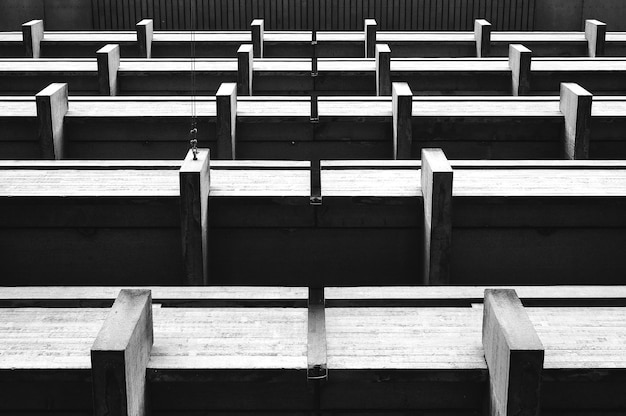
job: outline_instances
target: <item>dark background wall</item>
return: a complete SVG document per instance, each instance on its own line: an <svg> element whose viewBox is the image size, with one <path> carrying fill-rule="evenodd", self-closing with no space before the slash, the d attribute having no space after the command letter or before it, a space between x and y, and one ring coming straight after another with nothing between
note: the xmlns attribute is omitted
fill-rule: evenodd
<svg viewBox="0 0 626 416"><path fill-rule="evenodd" d="M21 24L27 21L35 19L44 19L44 23L45 29L52 30L86 30L93 29L92 4L92 0L0 0L0 30L5 31L20 30Z"/></svg>
<svg viewBox="0 0 626 416"><path fill-rule="evenodd" d="M583 28L585 19L597 19L607 23L609 31L626 31L626 1L622 0L536 0L534 20L534 30L582 30Z"/></svg>
<svg viewBox="0 0 626 416"><path fill-rule="evenodd" d="M156 29L189 29L192 16L198 16L197 27L201 29L225 30L246 29L252 17L266 18L266 29L310 29L312 25L321 30L361 30L363 17L376 17L381 30L471 30L474 18L488 18L497 30L581 30L585 19L594 18L607 22L610 31L626 31L626 0L620 0L0 0L0 31L19 30L22 23L32 19L44 19L47 30L132 29L136 21L146 17L154 18Z"/></svg>

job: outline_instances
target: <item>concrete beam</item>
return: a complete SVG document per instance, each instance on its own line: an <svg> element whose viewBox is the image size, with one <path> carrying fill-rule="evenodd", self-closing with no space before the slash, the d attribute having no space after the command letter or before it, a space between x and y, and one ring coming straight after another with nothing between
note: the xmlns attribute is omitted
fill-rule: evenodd
<svg viewBox="0 0 626 416"><path fill-rule="evenodd" d="M237 86L237 93L242 96L251 96L253 89L253 64L254 60L253 53L253 45L249 44L244 44L239 47L237 54L238 65Z"/></svg>
<svg viewBox="0 0 626 416"><path fill-rule="evenodd" d="M216 94L217 120L216 119L217 141L217 153L218 159L234 160L236 157L236 132L237 98L237 84L233 83L222 83L219 88Z"/></svg>
<svg viewBox="0 0 626 416"><path fill-rule="evenodd" d="M593 58L605 55L605 47L607 24L597 20L585 20L585 34L588 44L588 56Z"/></svg>
<svg viewBox="0 0 626 416"><path fill-rule="evenodd" d="M544 348L524 308L515 291L511 289L486 289L484 300L483 325L482 339L486 361L489 371L489 416L539 415L540 407L540 385L544 359Z"/></svg>
<svg viewBox="0 0 626 416"><path fill-rule="evenodd" d="M41 155L43 159L58 160L63 159L65 151L64 134L64 118L68 110L68 84L64 83L53 83L35 95L38 124L38 133L41 150Z"/></svg>
<svg viewBox="0 0 626 416"><path fill-rule="evenodd" d="M364 23L365 39L365 58L374 58L375 56L376 43L377 33L377 21L374 19L365 19Z"/></svg>
<svg viewBox="0 0 626 416"><path fill-rule="evenodd" d="M376 88L377 96L387 96L391 95L391 83L390 70L391 50L387 44L377 44L375 49L376 71Z"/></svg>
<svg viewBox="0 0 626 416"><path fill-rule="evenodd" d="M251 24L251 29L252 43L254 54L254 58L264 58L264 19L254 19Z"/></svg>
<svg viewBox="0 0 626 416"><path fill-rule="evenodd" d="M564 137L564 157L569 160L589 158L589 145L591 133L591 116L593 95L576 83L561 83L560 96L560 110L563 115L565 120Z"/></svg>
<svg viewBox="0 0 626 416"><path fill-rule="evenodd" d="M393 159L410 159L412 146L412 106L413 94L407 82L394 82L392 85L392 102L393 124Z"/></svg>
<svg viewBox="0 0 626 416"><path fill-rule="evenodd" d="M152 299L150 290L132 290L122 289L115 301L91 349L92 377L94 412L96 416L118 415L123 416L142 416L146 414L146 369L153 343Z"/></svg>
<svg viewBox="0 0 626 416"><path fill-rule="evenodd" d="M191 285L200 286L209 284L208 245L208 211L210 180L210 154L208 149L199 149L195 155L193 150L189 151L179 171L180 189L181 223L181 229L183 260L185 268L185 285Z"/></svg>
<svg viewBox="0 0 626 416"><path fill-rule="evenodd" d="M532 54L531 50L522 45L516 44L511 44L509 47L509 66L512 72L512 94L515 96L528 95L530 91L531 63L531 58Z"/></svg>
<svg viewBox="0 0 626 416"><path fill-rule="evenodd" d="M153 19L144 19L136 24L137 38L140 55L142 57L149 59L151 58L151 54L153 37Z"/></svg>
<svg viewBox="0 0 626 416"><path fill-rule="evenodd" d="M107 44L96 52L97 57L98 77L99 92L101 95L112 96L116 96L118 93L118 72L120 64L120 49L119 45L113 44Z"/></svg>
<svg viewBox="0 0 626 416"><path fill-rule="evenodd" d="M488 57L490 55L491 37L491 31L492 27L491 23L484 19L476 19L475 21L474 30L476 46L476 56L480 58L484 57Z"/></svg>
<svg viewBox="0 0 626 416"><path fill-rule="evenodd" d="M26 56L37 59L41 57L41 42L44 36L44 24L43 20L32 20L25 23L22 26L23 41L26 52Z"/></svg>
<svg viewBox="0 0 626 416"><path fill-rule="evenodd" d="M442 149L422 149L421 162L421 182L424 211L424 244L423 279L425 285L440 285L450 283L450 267L452 236L452 195L453 171Z"/></svg>

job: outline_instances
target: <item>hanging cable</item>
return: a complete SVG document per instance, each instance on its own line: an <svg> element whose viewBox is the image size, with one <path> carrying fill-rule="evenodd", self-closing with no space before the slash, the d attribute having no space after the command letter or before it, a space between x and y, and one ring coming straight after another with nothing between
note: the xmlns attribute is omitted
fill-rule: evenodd
<svg viewBox="0 0 626 416"><path fill-rule="evenodd" d="M193 9L193 2L190 1L190 11L191 35L190 39L191 71L190 79L191 83L191 96L190 100L191 106L191 111L190 130L189 134L190 140L190 147L193 152L193 156L194 160L197 160L197 152L198 154L197 146L198 142L197 139L197 114L196 91L195 55L196 54L195 35L195 30L197 27L197 15Z"/></svg>

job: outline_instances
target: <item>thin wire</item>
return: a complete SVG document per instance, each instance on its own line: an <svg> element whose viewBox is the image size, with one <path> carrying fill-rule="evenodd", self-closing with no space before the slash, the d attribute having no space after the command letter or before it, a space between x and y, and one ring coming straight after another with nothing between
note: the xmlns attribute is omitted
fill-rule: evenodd
<svg viewBox="0 0 626 416"><path fill-rule="evenodd" d="M196 123L197 116L196 99L196 85L195 62L195 55L196 51L195 38L195 26L197 26L197 15L193 11L193 2L189 1L190 6L191 30L191 42L190 46L191 52L191 106L192 128L194 128Z"/></svg>
<svg viewBox="0 0 626 416"><path fill-rule="evenodd" d="M195 30L197 27L197 13L194 13L192 0L189 2L190 10L191 36L190 41L191 63L191 97L190 101L191 105L190 136L190 146L192 150L194 160L197 160L197 115L196 90L195 56L196 52L195 47Z"/></svg>

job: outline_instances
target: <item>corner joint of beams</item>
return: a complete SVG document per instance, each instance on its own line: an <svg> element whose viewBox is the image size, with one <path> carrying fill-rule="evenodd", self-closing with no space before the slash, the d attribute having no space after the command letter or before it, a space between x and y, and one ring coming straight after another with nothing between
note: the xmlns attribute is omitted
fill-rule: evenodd
<svg viewBox="0 0 626 416"><path fill-rule="evenodd" d="M484 297L484 303L482 337L485 358L489 371L489 415L538 415L540 410L540 387L544 358L544 348L528 315L515 291L511 289L486 289Z"/></svg>
<svg viewBox="0 0 626 416"><path fill-rule="evenodd" d="M64 118L68 110L68 83L53 83L35 95L38 124L38 136L42 158L50 160L59 160L64 158L65 149L64 128Z"/></svg>
<svg viewBox="0 0 626 416"><path fill-rule="evenodd" d="M319 381L326 380L328 376L327 359L327 347L325 317L325 302L324 287L320 288L309 288L308 309L308 324L307 347L307 379L310 381Z"/></svg>
<svg viewBox="0 0 626 416"><path fill-rule="evenodd" d="M588 56L593 58L605 55L606 31L607 27L606 23L593 19L585 20L585 35L588 45Z"/></svg>
<svg viewBox="0 0 626 416"><path fill-rule="evenodd" d="M491 33L492 27L491 23L484 19L476 19L474 25L474 31L476 47L476 55L478 58L487 57L490 55L491 39Z"/></svg>
<svg viewBox="0 0 626 416"><path fill-rule="evenodd" d="M375 58L375 51L377 35L377 21L374 19L364 19L365 39L365 58Z"/></svg>
<svg viewBox="0 0 626 416"><path fill-rule="evenodd" d="M251 23L251 35L253 50L254 58L264 58L264 19L254 19Z"/></svg>
<svg viewBox="0 0 626 416"><path fill-rule="evenodd" d="M392 105L393 127L393 159L410 159L412 151L412 110L413 94L407 82L394 82L392 85Z"/></svg>
<svg viewBox="0 0 626 416"><path fill-rule="evenodd" d="M153 343L152 299L150 290L135 290L121 289L91 348L92 380L94 411L95 416L106 416L113 409L123 416L130 415L142 416L146 414L146 369Z"/></svg>
<svg viewBox="0 0 626 416"><path fill-rule="evenodd" d="M254 49L252 44L243 44L238 48L237 55L238 66L237 83L237 93L242 96L251 96L253 91L253 81Z"/></svg>
<svg viewBox="0 0 626 416"><path fill-rule="evenodd" d="M150 59L152 55L153 27L153 19L144 19L139 22L136 25L138 47L139 49L139 55L144 58Z"/></svg>
<svg viewBox="0 0 626 416"><path fill-rule="evenodd" d="M564 117L563 150L564 158L570 160L589 158L589 146L591 134L591 119L593 95L579 85L574 83L562 83L560 90L560 110Z"/></svg>
<svg viewBox="0 0 626 416"><path fill-rule="evenodd" d="M453 170L443 151L437 148L435 149L422 149L421 162L421 185L422 189L424 222L423 232L424 238L423 251L423 282L427 285L444 285L450 282L450 267L452 236L452 198Z"/></svg>
<svg viewBox="0 0 626 416"><path fill-rule="evenodd" d="M188 153L179 171L180 193L182 254L185 271L185 284L192 286L201 286L209 284L208 244L210 175L210 153L208 149L192 149Z"/></svg>
<svg viewBox="0 0 626 416"><path fill-rule="evenodd" d="M120 65L120 47L116 44L107 44L96 52L97 59L98 77L99 91L101 95L112 96L116 96L118 93L118 73Z"/></svg>
<svg viewBox="0 0 626 416"><path fill-rule="evenodd" d="M388 44L376 44L375 52L376 72L376 92L377 96L391 96L391 71L390 67L391 61L391 50Z"/></svg>
<svg viewBox="0 0 626 416"><path fill-rule="evenodd" d="M512 75L512 94L515 96L528 95L530 91L531 77L531 64L532 54L531 50L524 46L519 44L511 44L509 47L509 65Z"/></svg>
<svg viewBox="0 0 626 416"><path fill-rule="evenodd" d="M222 83L219 88L216 94L216 109L217 119L216 124L217 138L217 159L236 160L236 127L237 105L237 83Z"/></svg>
<svg viewBox="0 0 626 416"><path fill-rule="evenodd" d="M44 37L44 20L32 20L22 25L22 29L23 43L25 50L26 57L37 59L41 57L41 42Z"/></svg>

